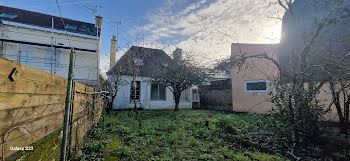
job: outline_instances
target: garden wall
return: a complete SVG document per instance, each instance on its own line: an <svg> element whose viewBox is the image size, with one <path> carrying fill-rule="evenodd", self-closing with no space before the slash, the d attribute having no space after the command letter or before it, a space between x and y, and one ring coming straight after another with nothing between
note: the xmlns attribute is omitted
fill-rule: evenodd
<svg viewBox="0 0 350 161"><path fill-rule="evenodd" d="M211 82L211 85L201 86L199 87L200 101L201 99L200 105L202 109L222 110L227 111L232 111L232 95L231 84L231 80L228 79L226 80L215 81Z"/></svg>
<svg viewBox="0 0 350 161"><path fill-rule="evenodd" d="M26 66L16 62L0 58L0 146L0 157L5 158L21 150L13 150L14 147L26 147L52 133L62 128L66 94L67 80L61 77L47 73L43 71ZM91 127L100 118L103 107L104 100L100 93L95 89L78 83L74 83L73 94L73 102L71 120L70 125L70 138L69 142L70 152L76 151L80 146L86 133Z"/></svg>

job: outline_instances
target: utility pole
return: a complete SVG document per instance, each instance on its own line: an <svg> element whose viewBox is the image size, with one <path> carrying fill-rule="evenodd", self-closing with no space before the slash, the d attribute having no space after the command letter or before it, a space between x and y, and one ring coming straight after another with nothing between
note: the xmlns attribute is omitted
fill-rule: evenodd
<svg viewBox="0 0 350 161"><path fill-rule="evenodd" d="M51 51L50 49L51 54L50 52L51 57L50 62L51 60L51 65L50 63L51 69L51 74L55 74L53 72L53 57L54 51L53 53L54 49L53 51L54 37L54 32L53 34L54 30L54 19L55 18L51 17L51 49L50 47Z"/></svg>
<svg viewBox="0 0 350 161"><path fill-rule="evenodd" d="M97 38L97 84L96 86L100 87L100 62L101 46L101 35L100 31L102 28L102 17L100 16L96 16L95 19L95 27L97 30L97 36L96 34Z"/></svg>
<svg viewBox="0 0 350 161"><path fill-rule="evenodd" d="M74 49L71 49L70 55L69 68L68 77L67 88L65 104L64 118L63 127L63 135L61 147L60 161L66 161L68 157L68 153L67 150L68 146L68 142L69 126L71 112L72 100L72 96L73 76L74 78L73 71L74 63L75 53Z"/></svg>

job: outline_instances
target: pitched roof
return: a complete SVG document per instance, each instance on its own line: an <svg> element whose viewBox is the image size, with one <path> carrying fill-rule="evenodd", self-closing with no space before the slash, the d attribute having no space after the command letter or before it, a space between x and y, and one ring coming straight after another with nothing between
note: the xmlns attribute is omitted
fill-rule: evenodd
<svg viewBox="0 0 350 161"><path fill-rule="evenodd" d="M35 26L37 27L52 28L52 17L54 21L54 29L61 30L65 30L61 17L58 17L31 11L14 8L0 5L0 15L0 20L3 20L18 23ZM72 28L66 27L68 32L78 33L86 35L95 36L97 35L97 31L95 27L95 24L64 18L63 19L66 26L70 26Z"/></svg>
<svg viewBox="0 0 350 161"><path fill-rule="evenodd" d="M120 72L121 75L131 75L135 73L136 69L135 59L141 59L143 65L139 68L139 72L138 75L141 76L148 77L152 77L163 69L165 65L168 65L175 64L174 60L167 55L163 50L157 49L147 48L135 46L132 46L116 63L114 67L110 69L107 73L109 75Z"/></svg>

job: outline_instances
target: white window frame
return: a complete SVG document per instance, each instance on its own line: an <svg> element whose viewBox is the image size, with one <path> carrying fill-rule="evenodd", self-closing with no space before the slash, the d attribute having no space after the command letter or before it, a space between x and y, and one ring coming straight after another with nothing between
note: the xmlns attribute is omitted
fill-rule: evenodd
<svg viewBox="0 0 350 161"><path fill-rule="evenodd" d="M187 89L186 89L181 92L180 101L189 101L190 99L189 100L190 91L188 87Z"/></svg>
<svg viewBox="0 0 350 161"><path fill-rule="evenodd" d="M159 84L151 84L150 96L150 100L153 101L166 101L167 99L166 95L167 91L167 89L168 88L164 87L165 88L165 92L164 95L165 99L160 99L160 89L161 85ZM157 85L158 98L154 99L152 99L152 85Z"/></svg>
<svg viewBox="0 0 350 161"><path fill-rule="evenodd" d="M244 92L247 93L268 93L269 91L269 81L267 80L255 80L251 81L244 81ZM266 89L264 90L247 90L247 84L250 83L262 83L260 82L265 82L266 84Z"/></svg>
<svg viewBox="0 0 350 161"><path fill-rule="evenodd" d="M141 99L141 81L139 81L135 80L136 85L137 85L137 82L139 82L139 87L138 85L139 89L139 91L136 86L136 88L136 90L135 88L137 94L137 91L139 92L138 99L136 99L136 101L140 101ZM132 98L133 88L133 84L134 86L133 81L131 81L130 90L130 97L129 95L130 99L130 102L134 101L134 98Z"/></svg>

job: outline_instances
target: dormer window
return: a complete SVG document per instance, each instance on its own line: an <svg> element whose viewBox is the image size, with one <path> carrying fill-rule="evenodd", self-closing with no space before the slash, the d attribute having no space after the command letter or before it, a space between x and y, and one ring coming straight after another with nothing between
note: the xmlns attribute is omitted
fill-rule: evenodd
<svg viewBox="0 0 350 161"><path fill-rule="evenodd" d="M79 30L81 31L88 32L91 30L85 25L81 25L83 26L80 26Z"/></svg>
<svg viewBox="0 0 350 161"><path fill-rule="evenodd" d="M134 59L134 63L139 66L142 66L143 64L143 63L142 59Z"/></svg>
<svg viewBox="0 0 350 161"><path fill-rule="evenodd" d="M68 24L66 26L67 31L68 30L77 30L77 26Z"/></svg>
<svg viewBox="0 0 350 161"><path fill-rule="evenodd" d="M17 17L18 16L10 13L3 13L1 14L0 15L1 18L13 19Z"/></svg>

